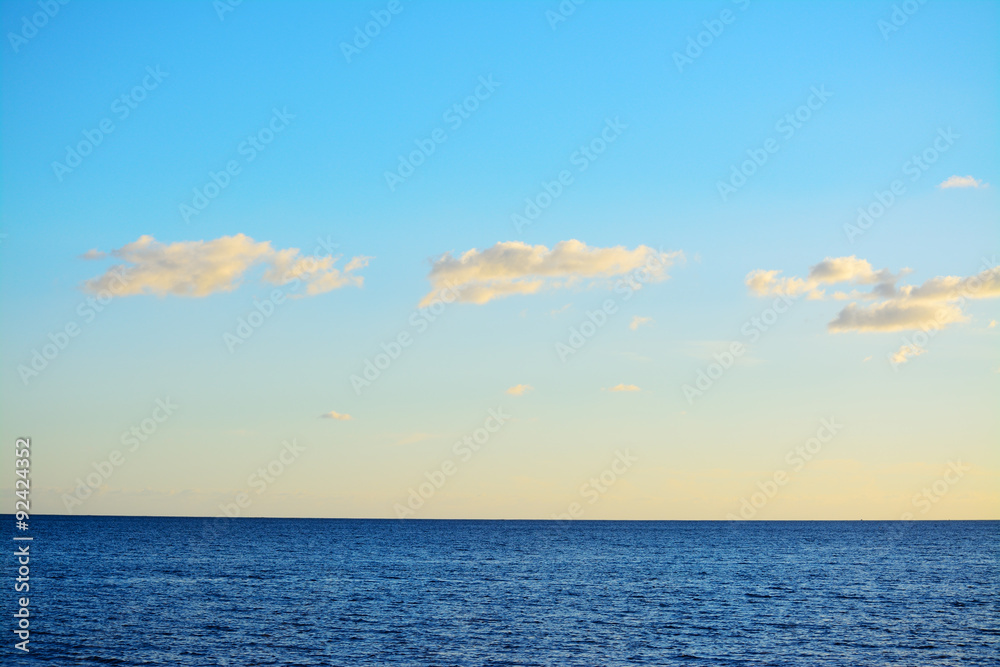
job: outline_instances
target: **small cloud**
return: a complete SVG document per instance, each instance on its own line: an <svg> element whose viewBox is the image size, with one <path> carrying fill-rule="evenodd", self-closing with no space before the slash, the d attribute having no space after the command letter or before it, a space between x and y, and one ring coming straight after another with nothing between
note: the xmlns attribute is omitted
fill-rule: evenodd
<svg viewBox="0 0 1000 667"><path fill-rule="evenodd" d="M530 391L534 389L531 385L523 384L518 384L511 387L506 390L506 393L513 396L521 396Z"/></svg>
<svg viewBox="0 0 1000 667"><path fill-rule="evenodd" d="M899 350L890 357L890 361L895 365L907 362L909 358L919 356L927 352L925 349L912 345L904 344Z"/></svg>
<svg viewBox="0 0 1000 667"><path fill-rule="evenodd" d="M352 419L351 415L344 413L339 413L335 411L331 411L320 415L320 418L337 420L344 421L350 420Z"/></svg>
<svg viewBox="0 0 1000 667"><path fill-rule="evenodd" d="M629 328L634 331L638 329L642 325L653 321L651 317L634 316L629 325Z"/></svg>
<svg viewBox="0 0 1000 667"><path fill-rule="evenodd" d="M955 188L973 188L988 187L988 185L970 175L964 176L953 175L941 183L937 186L942 189Z"/></svg>
<svg viewBox="0 0 1000 667"><path fill-rule="evenodd" d="M863 359L863 363L865 363L871 360L873 358L871 355Z"/></svg>
<svg viewBox="0 0 1000 667"><path fill-rule="evenodd" d="M997 321L995 320L991 320L988 326L988 328L995 328L997 325Z"/></svg>
<svg viewBox="0 0 1000 667"><path fill-rule="evenodd" d="M105 258L107 255L105 252L95 249L91 249L86 252L78 256L80 259L89 260L97 260Z"/></svg>
<svg viewBox="0 0 1000 667"><path fill-rule="evenodd" d="M604 390L614 392L638 392L642 390L639 387L633 384L625 384L621 383L617 385L609 388L605 388Z"/></svg>
<svg viewBox="0 0 1000 667"><path fill-rule="evenodd" d="M550 315L554 317L564 312L570 308L572 304L568 303L560 308L550 311Z"/></svg>

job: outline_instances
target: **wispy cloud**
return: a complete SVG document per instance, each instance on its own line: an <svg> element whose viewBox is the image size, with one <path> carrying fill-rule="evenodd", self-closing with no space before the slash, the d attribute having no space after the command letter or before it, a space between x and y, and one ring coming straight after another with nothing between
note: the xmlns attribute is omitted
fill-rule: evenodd
<svg viewBox="0 0 1000 667"><path fill-rule="evenodd" d="M605 388L606 391L615 392L638 392L642 390L639 387L633 384L627 384L621 383L609 388Z"/></svg>
<svg viewBox="0 0 1000 667"><path fill-rule="evenodd" d="M111 252L112 256L127 262L110 268L103 274L84 283L84 290L94 293L113 288L116 294L123 296L145 294L203 297L220 292L229 292L239 287L249 270L258 266L267 267L262 278L267 284L284 285L299 279L305 286L305 295L315 295L349 285L362 286L363 277L353 272L366 266L370 258L362 256L353 257L342 270L334 267L339 257L304 257L297 248L278 250L271 247L270 242L257 242L242 233L206 241L186 241L163 243L148 235ZM119 275L123 270L128 277L123 286Z"/></svg>
<svg viewBox="0 0 1000 667"><path fill-rule="evenodd" d="M653 318L650 317L634 316L629 324L629 328L634 331L638 329L641 325L649 323L653 321Z"/></svg>
<svg viewBox="0 0 1000 667"><path fill-rule="evenodd" d="M557 309L551 310L549 314L554 317L568 310L573 305L570 303L568 303L563 306Z"/></svg>
<svg viewBox="0 0 1000 667"><path fill-rule="evenodd" d="M964 176L952 175L937 186L942 189L955 188L975 188L988 187L988 184L976 179L970 175Z"/></svg>
<svg viewBox="0 0 1000 667"><path fill-rule="evenodd" d="M96 260L105 258L108 255L104 252L96 249L91 249L80 255L79 256L80 259L89 260Z"/></svg>
<svg viewBox="0 0 1000 667"><path fill-rule="evenodd" d="M891 355L890 360L892 364L896 365L907 362L909 358L922 355L922 354L926 353L926 350L917 346L908 344L904 344L897 352Z"/></svg>
<svg viewBox="0 0 1000 667"><path fill-rule="evenodd" d="M516 241L498 243L484 250L471 249L457 257L448 252L435 261L428 277L434 289L422 300L421 305L426 305L444 289L452 289L460 302L483 304L495 299L517 294L532 294L541 290L591 286L644 268L648 273L643 282L667 279L666 271L682 254L678 252L666 253L641 245L629 250L621 246L603 248L589 247L578 239L558 242L551 250L543 245L531 245Z"/></svg>
<svg viewBox="0 0 1000 667"><path fill-rule="evenodd" d="M506 390L507 394L515 396L521 396L530 391L534 389L531 385L523 384L518 384L511 387Z"/></svg>
<svg viewBox="0 0 1000 667"><path fill-rule="evenodd" d="M321 415L320 414L320 418L336 420L343 421L352 420L352 415L344 413L339 413L335 411L330 411Z"/></svg>

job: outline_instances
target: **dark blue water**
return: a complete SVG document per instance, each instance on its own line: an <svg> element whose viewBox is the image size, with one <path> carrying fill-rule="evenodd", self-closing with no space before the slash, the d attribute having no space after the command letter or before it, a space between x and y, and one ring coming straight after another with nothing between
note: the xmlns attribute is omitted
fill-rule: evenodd
<svg viewBox="0 0 1000 667"><path fill-rule="evenodd" d="M13 650L13 621L4 625L3 664L92 665L588 665L999 665L1000 653L1000 522L718 522L554 522L311 520L58 517L32 517L31 652L27 657ZM15 610L14 594L5 582L4 609ZM9 556L3 577L11 583L15 567Z"/></svg>

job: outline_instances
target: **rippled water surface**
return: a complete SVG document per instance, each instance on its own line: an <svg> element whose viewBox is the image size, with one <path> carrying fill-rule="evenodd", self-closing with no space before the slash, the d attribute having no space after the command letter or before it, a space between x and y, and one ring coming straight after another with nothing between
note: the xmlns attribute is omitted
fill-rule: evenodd
<svg viewBox="0 0 1000 667"><path fill-rule="evenodd" d="M31 603L34 614L30 656L13 655L10 627L3 653L17 664L86 665L684 665L999 665L1000 653L1000 522L598 522L315 520L56 517L32 517Z"/></svg>

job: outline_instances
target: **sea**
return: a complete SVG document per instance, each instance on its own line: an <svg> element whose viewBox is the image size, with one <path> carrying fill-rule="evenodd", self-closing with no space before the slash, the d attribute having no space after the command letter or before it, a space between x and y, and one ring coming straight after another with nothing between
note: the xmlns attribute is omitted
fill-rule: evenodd
<svg viewBox="0 0 1000 667"><path fill-rule="evenodd" d="M14 593L17 559L6 557L2 665L264 666L464 665L527 666L696 665L731 666L1000 666L1000 521L820 522L367 520L31 516L30 593ZM15 650L17 597L29 597L30 652Z"/></svg>

